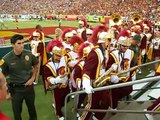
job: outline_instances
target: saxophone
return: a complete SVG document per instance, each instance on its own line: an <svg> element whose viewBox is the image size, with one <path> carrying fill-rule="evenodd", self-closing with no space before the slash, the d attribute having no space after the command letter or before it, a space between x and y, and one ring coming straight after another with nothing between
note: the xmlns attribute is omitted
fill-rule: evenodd
<svg viewBox="0 0 160 120"><path fill-rule="evenodd" d="M132 71L140 67L138 66L140 65L136 66L135 66L129 69L121 71L120 72L116 74L119 78L119 82L120 81L126 82L127 81L129 77L127 77L121 76L124 74L130 71ZM104 79L99 82L96 87L100 87L104 86L107 82L110 82L110 75L112 74L110 74L105 77L104 78Z"/></svg>
<svg viewBox="0 0 160 120"><path fill-rule="evenodd" d="M114 70L113 71L113 66L110 67L112 68L110 68L96 80L93 82L93 87L101 87L105 85L110 82L110 77L112 73ZM119 78L120 81L126 82L127 79L128 81L128 77L124 77L123 74L127 73L127 72L135 70L141 67L142 67L152 64L159 63L160 61L160 60L157 60L150 62L135 66L125 70L121 71L120 72L116 74Z"/></svg>
<svg viewBox="0 0 160 120"><path fill-rule="evenodd" d="M102 81L108 79L110 79L109 75L114 71L112 70L114 70L112 66L107 70L107 71L100 76L97 80L93 81L93 87L99 87Z"/></svg>

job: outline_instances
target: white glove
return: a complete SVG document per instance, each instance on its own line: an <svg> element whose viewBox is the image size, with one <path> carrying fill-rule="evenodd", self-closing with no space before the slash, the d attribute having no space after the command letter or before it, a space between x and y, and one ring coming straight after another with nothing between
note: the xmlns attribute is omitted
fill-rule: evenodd
<svg viewBox="0 0 160 120"><path fill-rule="evenodd" d="M69 65L70 67L74 67L78 62L78 60L71 60L69 63Z"/></svg>
<svg viewBox="0 0 160 120"><path fill-rule="evenodd" d="M146 50L144 48L142 51L142 56L144 56L146 52Z"/></svg>
<svg viewBox="0 0 160 120"><path fill-rule="evenodd" d="M49 79L50 83L52 84L56 84L61 83L61 79L59 75L58 77L54 78L53 77Z"/></svg>
<svg viewBox="0 0 160 120"><path fill-rule="evenodd" d="M60 84L61 82L64 86L66 84L68 80L68 76L67 75L62 78L60 78Z"/></svg>
<svg viewBox="0 0 160 120"><path fill-rule="evenodd" d="M136 80L136 73L133 77L132 75L132 79L131 77L132 81L134 81Z"/></svg>
<svg viewBox="0 0 160 120"><path fill-rule="evenodd" d="M112 83L118 83L119 81L119 77L116 75L111 75L110 80Z"/></svg>
<svg viewBox="0 0 160 120"><path fill-rule="evenodd" d="M78 86L77 84L79 90L80 88L81 90L81 80L78 80Z"/></svg>
<svg viewBox="0 0 160 120"><path fill-rule="evenodd" d="M92 89L94 89L90 86L86 86L84 89L87 94L91 94L92 93Z"/></svg>
<svg viewBox="0 0 160 120"><path fill-rule="evenodd" d="M89 79L85 77L84 77L82 81L83 88L87 94L88 94L92 93L92 89L93 89L91 85L89 84L91 84Z"/></svg>
<svg viewBox="0 0 160 120"><path fill-rule="evenodd" d="M105 69L101 69L100 71L100 75L104 74L105 73Z"/></svg>
<svg viewBox="0 0 160 120"><path fill-rule="evenodd" d="M111 67L113 68L113 71L116 71L118 67L118 66L115 62L114 65L113 63Z"/></svg>

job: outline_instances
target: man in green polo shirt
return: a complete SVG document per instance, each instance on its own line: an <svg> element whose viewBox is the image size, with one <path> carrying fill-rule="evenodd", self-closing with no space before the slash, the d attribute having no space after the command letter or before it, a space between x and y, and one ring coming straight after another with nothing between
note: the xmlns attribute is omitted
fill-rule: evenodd
<svg viewBox="0 0 160 120"><path fill-rule="evenodd" d="M139 35L134 35L131 39L131 44L130 49L134 51L134 56L133 61L134 59L134 65L138 65L139 64L138 61L140 54L140 44L141 36Z"/></svg>
<svg viewBox="0 0 160 120"><path fill-rule="evenodd" d="M0 63L0 66L4 75L9 77L8 83L12 99L12 106L15 120L22 120L21 114L22 110L22 104L24 99L25 101L25 102L28 108L29 116L29 120L37 120L37 115L34 102L35 102L35 95L33 83L35 79L35 76L37 71L37 67L38 61L36 58L31 52L24 49L24 43L23 36L18 34L15 34L11 39L11 43L13 47L13 50L11 51L3 57Z"/></svg>

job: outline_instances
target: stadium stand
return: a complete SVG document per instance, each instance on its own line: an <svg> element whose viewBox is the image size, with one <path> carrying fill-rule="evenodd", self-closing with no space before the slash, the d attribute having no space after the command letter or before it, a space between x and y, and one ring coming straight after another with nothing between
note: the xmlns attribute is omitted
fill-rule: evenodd
<svg viewBox="0 0 160 120"><path fill-rule="evenodd" d="M106 0L57 0L1 0L0 3L0 14L39 14L37 15L44 14L54 14L59 15L57 14L74 15L72 14L81 15L110 15L114 13L114 12L118 12L123 16L128 16L133 13L139 13L148 18L156 19L160 18L159 14L160 10L158 0Z"/></svg>

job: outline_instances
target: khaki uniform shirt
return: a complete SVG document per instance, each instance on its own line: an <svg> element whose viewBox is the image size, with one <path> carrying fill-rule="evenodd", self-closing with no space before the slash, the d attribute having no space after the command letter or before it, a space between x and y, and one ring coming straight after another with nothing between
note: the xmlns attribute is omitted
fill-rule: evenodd
<svg viewBox="0 0 160 120"><path fill-rule="evenodd" d="M37 59L30 51L24 50L23 50L22 54L18 56L12 51L10 52L2 58L1 63L1 65L0 65L2 69L2 71L4 74L9 76L11 84L12 83L19 84L23 84L29 80L31 78L33 70L33 66L37 64L38 64L38 60Z"/></svg>

